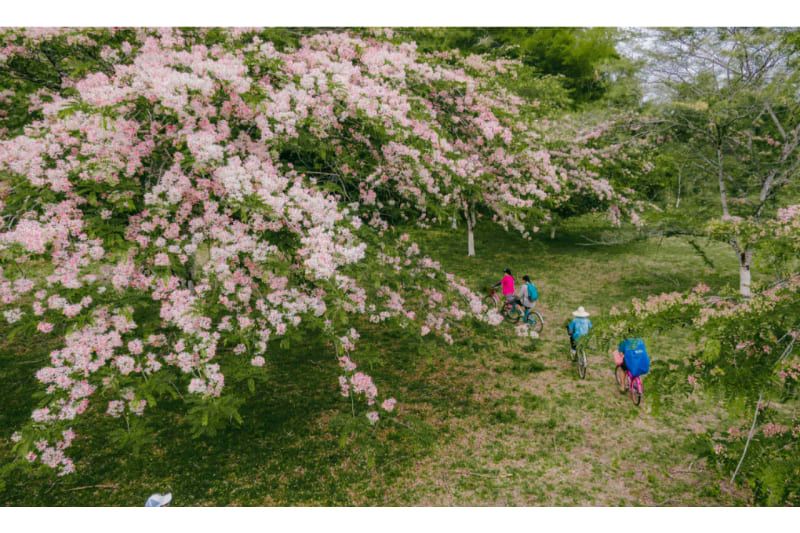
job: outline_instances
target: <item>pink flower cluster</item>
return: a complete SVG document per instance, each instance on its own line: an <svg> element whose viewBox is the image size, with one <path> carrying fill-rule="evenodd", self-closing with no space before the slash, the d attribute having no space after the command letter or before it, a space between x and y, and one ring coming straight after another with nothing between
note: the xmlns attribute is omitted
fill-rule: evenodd
<svg viewBox="0 0 800 533"><path fill-rule="evenodd" d="M482 203L504 223L527 232L535 222L530 214L565 188L570 174L556 165L540 141L533 142L519 112L525 103L495 83L494 74L514 72L515 63L472 56L421 54L413 44L333 32L305 36L297 49L280 52L253 31L230 31L214 46L203 42L204 31L136 29L132 38L101 50L110 68L65 81L63 92L44 90L34 96L35 119L13 138L0 138L0 171L41 192L43 200L21 213L0 205L11 224L0 229L0 247L17 264L43 259L49 270L40 278L0 268L0 298L7 323L34 320L40 334L63 335L63 342L36 376L48 395L47 405L33 412L31 426L45 435L73 420L105 395L100 409L112 417L143 415L147 405L136 390L151 375L168 367L176 372L183 388L202 402L226 393L222 363L227 356L250 362L248 372L262 372L272 343L296 329L320 325L336 347L345 375L338 380L344 396L357 395L391 413L396 407L394 397L380 401L376 384L351 361L360 333L339 316L362 315L377 323L419 324L419 332L452 342L460 322L471 316L496 326L503 318L483 305L480 297L407 238L396 237L385 214L389 207L422 227L441 222L431 212L461 213L466 204ZM4 49L3 54L20 54L54 37L87 44L91 39L80 30L48 31L2 30L19 48ZM332 161L330 176L294 166L281 155L285 147L298 142L320 147ZM35 459L71 472L67 457L37 454ZM329 191L336 179L353 191L351 199ZM387 138L378 142L364 133L379 128ZM611 195L599 179L594 190ZM377 422L378 411L370 410L368 420Z"/></svg>

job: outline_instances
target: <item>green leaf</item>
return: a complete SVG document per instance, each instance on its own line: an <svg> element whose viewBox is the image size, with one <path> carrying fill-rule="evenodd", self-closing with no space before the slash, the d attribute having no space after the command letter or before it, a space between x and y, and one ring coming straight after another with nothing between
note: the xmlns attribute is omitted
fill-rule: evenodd
<svg viewBox="0 0 800 533"><path fill-rule="evenodd" d="M718 359L721 353L721 342L716 339L708 339L705 345L703 352L702 358L704 362L710 363Z"/></svg>

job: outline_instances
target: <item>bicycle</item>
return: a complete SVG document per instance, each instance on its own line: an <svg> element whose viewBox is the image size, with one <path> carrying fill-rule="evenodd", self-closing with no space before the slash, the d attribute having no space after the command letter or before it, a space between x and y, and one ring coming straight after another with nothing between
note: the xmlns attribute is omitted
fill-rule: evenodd
<svg viewBox="0 0 800 533"><path fill-rule="evenodd" d="M518 305L513 304L505 299L505 297L498 293L492 286L487 289L488 293L483 299L483 303L490 308L496 308L505 319L513 323L518 323L522 315L522 314L518 309Z"/></svg>
<svg viewBox="0 0 800 533"><path fill-rule="evenodd" d="M571 362L576 363L577 367L578 374L581 379L585 379L586 373L588 366L588 361L583 343L578 343L575 352L570 348L570 358Z"/></svg>
<svg viewBox="0 0 800 533"><path fill-rule="evenodd" d="M541 313L531 308L529 310L527 319L524 319L525 309L521 304L518 303L507 312L512 316L511 320L516 323L522 318L524 323L532 327L534 331L538 334L542 332L544 324L544 319Z"/></svg>
<svg viewBox="0 0 800 533"><path fill-rule="evenodd" d="M617 365L615 371L615 377L618 389L622 394L628 392L632 402L637 406L639 406L644 395L643 384L641 376L633 377L630 371L623 369L621 365Z"/></svg>

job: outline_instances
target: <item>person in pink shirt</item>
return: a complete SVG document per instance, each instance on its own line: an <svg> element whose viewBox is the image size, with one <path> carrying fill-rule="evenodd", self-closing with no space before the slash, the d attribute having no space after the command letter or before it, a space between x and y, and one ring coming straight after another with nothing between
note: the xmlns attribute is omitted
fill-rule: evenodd
<svg viewBox="0 0 800 533"><path fill-rule="evenodd" d="M512 304L516 301L515 290L515 281L509 268L504 269L504 275L501 280L501 281L495 284L494 287L501 286L502 288L502 293L505 297L507 302Z"/></svg>

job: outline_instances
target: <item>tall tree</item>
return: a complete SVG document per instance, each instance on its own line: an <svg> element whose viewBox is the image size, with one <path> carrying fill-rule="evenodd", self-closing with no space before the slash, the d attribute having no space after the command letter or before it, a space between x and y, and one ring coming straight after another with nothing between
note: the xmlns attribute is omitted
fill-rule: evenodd
<svg viewBox="0 0 800 533"><path fill-rule="evenodd" d="M800 161L800 100L798 96L798 50L789 40L791 33L778 29L712 28L701 29L660 30L654 33L648 53L651 61L648 72L659 97L664 98L660 118L669 135L683 144L684 159L692 164L696 176L704 178L706 192L713 187L718 203L717 219L709 221L711 235L729 243L739 262L740 294L746 297L751 296L753 258L759 239L758 226L784 203L791 188L796 186Z"/></svg>

